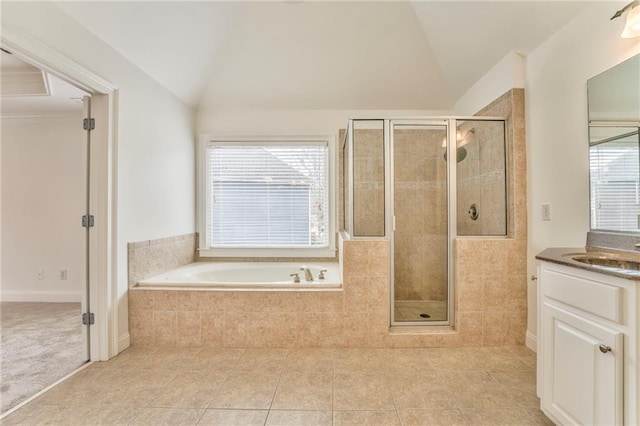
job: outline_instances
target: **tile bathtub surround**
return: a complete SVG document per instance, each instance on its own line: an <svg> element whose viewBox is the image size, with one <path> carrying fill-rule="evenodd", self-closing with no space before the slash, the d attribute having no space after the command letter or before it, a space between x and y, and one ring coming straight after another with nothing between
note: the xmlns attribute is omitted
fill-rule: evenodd
<svg viewBox="0 0 640 426"><path fill-rule="evenodd" d="M127 247L128 253L128 280L129 288L133 286L139 281L143 279L149 278L195 261L198 238L198 234L187 234L178 236L138 242L128 243Z"/></svg>
<svg viewBox="0 0 640 426"><path fill-rule="evenodd" d="M383 324L378 320L388 321L388 242L382 241L346 242L346 248L342 246L344 262L344 282L342 291L223 291L189 290L181 291L132 288L129 292L129 320L132 345L160 345L238 347L307 347L380 346L377 337L380 332L386 332L387 327L375 327L371 324Z"/></svg>
<svg viewBox="0 0 640 426"><path fill-rule="evenodd" d="M525 338L519 314L526 311L526 288L522 293L511 287L506 278L515 276L518 265L506 259L518 250L524 250L526 246L516 247L514 240L502 250L504 241L470 240L472 247L457 244L458 257L466 259L459 266L463 274L458 278L459 296L455 331L445 330L396 333L389 331L389 246L386 240L344 240L341 236L340 243L344 279L342 291L255 291L157 290L133 288L129 291L129 320L132 345L170 345L200 347L249 348L438 347L494 345L519 342ZM485 264L490 265L502 265L496 269L484 267L484 272L478 272ZM487 244L477 247L472 244Z"/></svg>
<svg viewBox="0 0 640 426"><path fill-rule="evenodd" d="M4 419L2 425L43 424L170 424L201 425L214 424L237 425L342 425L355 424L378 425L462 424L549 425L553 424L540 411L535 389L535 354L523 347L410 349L263 349L258 351L249 349L150 347L131 347L110 361L95 363Z"/></svg>

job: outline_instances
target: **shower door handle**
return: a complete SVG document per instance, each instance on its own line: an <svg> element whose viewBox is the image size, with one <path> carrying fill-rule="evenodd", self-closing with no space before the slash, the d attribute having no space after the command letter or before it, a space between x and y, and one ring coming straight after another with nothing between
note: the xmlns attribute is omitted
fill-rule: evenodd
<svg viewBox="0 0 640 426"><path fill-rule="evenodd" d="M396 219L394 214L392 217L392 231L395 232L396 230Z"/></svg>

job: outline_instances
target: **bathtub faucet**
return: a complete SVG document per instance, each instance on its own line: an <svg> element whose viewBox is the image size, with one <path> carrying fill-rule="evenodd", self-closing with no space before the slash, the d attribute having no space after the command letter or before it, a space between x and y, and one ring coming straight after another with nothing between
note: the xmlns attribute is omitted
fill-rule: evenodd
<svg viewBox="0 0 640 426"><path fill-rule="evenodd" d="M313 281L313 277L311 272L309 268L308 267L303 265L299 269L299 271L304 273L305 279L307 281Z"/></svg>

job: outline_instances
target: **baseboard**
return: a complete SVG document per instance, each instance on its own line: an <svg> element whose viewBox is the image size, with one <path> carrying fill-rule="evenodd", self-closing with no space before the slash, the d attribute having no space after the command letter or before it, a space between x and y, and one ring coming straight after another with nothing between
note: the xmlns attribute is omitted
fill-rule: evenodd
<svg viewBox="0 0 640 426"><path fill-rule="evenodd" d="M536 336L532 333L528 331L526 333L526 339L525 344L527 347L535 352L537 352L537 336Z"/></svg>
<svg viewBox="0 0 640 426"><path fill-rule="evenodd" d="M82 295L80 292L68 292L46 291L15 291L5 290L0 293L0 300L4 302L71 302L80 303Z"/></svg>
<svg viewBox="0 0 640 426"><path fill-rule="evenodd" d="M118 354L129 347L130 345L130 335L129 333L125 333L125 334L119 337L117 350Z"/></svg>

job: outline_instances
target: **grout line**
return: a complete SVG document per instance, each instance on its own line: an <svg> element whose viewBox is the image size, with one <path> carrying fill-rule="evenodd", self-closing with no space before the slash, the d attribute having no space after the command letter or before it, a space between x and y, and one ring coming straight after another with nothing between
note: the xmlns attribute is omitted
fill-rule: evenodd
<svg viewBox="0 0 640 426"><path fill-rule="evenodd" d="M283 359L282 367L273 395L268 410L264 425L266 425L270 415L273 404L275 400L280 382L285 371L286 363L289 357L291 350L287 349L286 355L284 361Z"/></svg>

